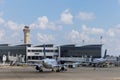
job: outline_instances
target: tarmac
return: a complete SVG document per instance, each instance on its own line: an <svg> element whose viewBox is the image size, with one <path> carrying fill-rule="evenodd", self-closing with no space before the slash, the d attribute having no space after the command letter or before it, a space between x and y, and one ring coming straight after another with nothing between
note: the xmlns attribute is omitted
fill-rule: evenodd
<svg viewBox="0 0 120 80"><path fill-rule="evenodd" d="M80 67L72 69L71 68L69 69L68 67L68 71L62 72L52 72L49 70L44 70L44 72L39 72L35 70L35 67L31 66L0 66L0 80L120 80L120 67L106 68L96 68L94 71L94 68L86 67Z"/></svg>

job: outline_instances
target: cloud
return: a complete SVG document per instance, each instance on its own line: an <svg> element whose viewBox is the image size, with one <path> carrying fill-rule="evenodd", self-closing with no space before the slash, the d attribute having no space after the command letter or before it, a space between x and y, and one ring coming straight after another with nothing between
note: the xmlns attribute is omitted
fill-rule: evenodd
<svg viewBox="0 0 120 80"><path fill-rule="evenodd" d="M3 39L4 35L5 35L5 31L4 30L0 30L0 40Z"/></svg>
<svg viewBox="0 0 120 80"><path fill-rule="evenodd" d="M15 30L19 31L17 30L22 30L24 26L24 24L18 24L10 20L10 22L9 20L6 24L6 26L12 30L16 31Z"/></svg>
<svg viewBox="0 0 120 80"><path fill-rule="evenodd" d="M3 15L3 12L0 12L0 17L4 16Z"/></svg>
<svg viewBox="0 0 120 80"><path fill-rule="evenodd" d="M88 27L85 25L80 26L82 27L82 31L89 34L103 34L104 33L104 29L100 28L90 27Z"/></svg>
<svg viewBox="0 0 120 80"><path fill-rule="evenodd" d="M45 16L41 17L39 17L38 20L38 27L40 27L42 29L46 29L48 22L48 18Z"/></svg>
<svg viewBox="0 0 120 80"><path fill-rule="evenodd" d="M118 4L120 4L120 0L118 0Z"/></svg>
<svg viewBox="0 0 120 80"><path fill-rule="evenodd" d="M42 43L49 43L55 40L54 36L52 35L48 35L40 33L38 33L37 36L38 41Z"/></svg>
<svg viewBox="0 0 120 80"><path fill-rule="evenodd" d="M0 24L2 24L6 21L1 17L3 16L3 12L0 12Z"/></svg>
<svg viewBox="0 0 120 80"><path fill-rule="evenodd" d="M78 44L82 42L83 40L87 42L85 43L89 43L87 44L92 43L99 43L100 41L101 40L98 41L98 39L99 39L101 38L95 39L97 38L95 37L99 37L104 34L105 33L104 29L100 28L93 27L89 27L85 25L82 25L80 30L74 30L74 29L70 32L65 35L65 39L66 39L71 42L74 43L78 43Z"/></svg>
<svg viewBox="0 0 120 80"><path fill-rule="evenodd" d="M1 24L0 31L0 41L3 43L7 43L12 44L10 43L15 44L18 40L19 42L19 38L21 38L21 33L24 26L24 24L19 24L11 20L8 20L8 21L3 18L2 19L3 13L4 12L0 12L0 26Z"/></svg>
<svg viewBox="0 0 120 80"><path fill-rule="evenodd" d="M56 21L57 22L53 22L49 21L48 17L46 16L38 17L38 19L34 22L31 24L30 25L31 28L34 29L40 29L44 30L48 29L53 30L61 30L63 26L61 25L64 24L72 24L73 22L73 17L71 13L70 13L68 9L64 11L61 15L60 19L60 23Z"/></svg>
<svg viewBox="0 0 120 80"><path fill-rule="evenodd" d="M0 24L3 24L5 22L3 18L0 18Z"/></svg>
<svg viewBox="0 0 120 80"><path fill-rule="evenodd" d="M114 27L108 29L107 34L109 37L119 37L120 31L120 24L119 24Z"/></svg>
<svg viewBox="0 0 120 80"><path fill-rule="evenodd" d="M5 0L0 0L0 4L3 4Z"/></svg>
<svg viewBox="0 0 120 80"><path fill-rule="evenodd" d="M65 36L65 40L66 39L73 43L79 43L83 40L88 40L89 39L88 35L84 34L84 33L73 29L72 31Z"/></svg>
<svg viewBox="0 0 120 80"><path fill-rule="evenodd" d="M38 17L37 21L34 23L30 24L31 29L32 28L36 28L45 29L47 28L48 21L49 21L47 17L48 16L41 16L43 17Z"/></svg>
<svg viewBox="0 0 120 80"><path fill-rule="evenodd" d="M60 20L62 24L73 24L73 17L69 10L67 8L61 15L61 16Z"/></svg>
<svg viewBox="0 0 120 80"><path fill-rule="evenodd" d="M48 27L48 29L55 30L62 30L63 26L52 22L47 25L51 27Z"/></svg>
<svg viewBox="0 0 120 80"><path fill-rule="evenodd" d="M5 20L1 17L3 16L3 12L0 12L0 24L4 24L5 22Z"/></svg>
<svg viewBox="0 0 120 80"><path fill-rule="evenodd" d="M94 13L90 12L89 13L85 12L80 12L77 17L81 20L86 21L91 21L95 19L96 19L96 17Z"/></svg>
<svg viewBox="0 0 120 80"><path fill-rule="evenodd" d="M114 37L115 35L114 31L110 29L109 29L107 33L110 37Z"/></svg>
<svg viewBox="0 0 120 80"><path fill-rule="evenodd" d="M14 32L11 36L13 38L20 36L18 32Z"/></svg>
<svg viewBox="0 0 120 80"><path fill-rule="evenodd" d="M73 42L75 42L77 39L77 43L79 39L80 41L81 36L80 38L80 33L78 31L74 30L73 30L67 35L66 39L71 40Z"/></svg>
<svg viewBox="0 0 120 80"><path fill-rule="evenodd" d="M30 23L30 28L35 29L40 29L44 30L48 29L53 30L58 30L62 29L62 25L58 24L54 22L50 22L47 17L48 16L41 16L43 17L39 17L36 22L35 22L31 24Z"/></svg>

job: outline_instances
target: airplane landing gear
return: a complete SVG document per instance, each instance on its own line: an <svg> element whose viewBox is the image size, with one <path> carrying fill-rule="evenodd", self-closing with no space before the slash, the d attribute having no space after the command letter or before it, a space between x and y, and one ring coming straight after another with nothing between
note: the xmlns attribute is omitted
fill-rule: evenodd
<svg viewBox="0 0 120 80"><path fill-rule="evenodd" d="M39 72L43 72L43 70L41 69L39 69Z"/></svg>
<svg viewBox="0 0 120 80"><path fill-rule="evenodd" d="M61 69L61 71L67 71L67 68L64 66L62 66Z"/></svg>
<svg viewBox="0 0 120 80"><path fill-rule="evenodd" d="M58 70L57 68L56 72L60 72L59 68Z"/></svg>
<svg viewBox="0 0 120 80"><path fill-rule="evenodd" d="M39 70L39 72L43 72L43 70L38 66L36 66L36 70Z"/></svg>
<svg viewBox="0 0 120 80"><path fill-rule="evenodd" d="M50 70L53 72L54 72L54 69Z"/></svg>

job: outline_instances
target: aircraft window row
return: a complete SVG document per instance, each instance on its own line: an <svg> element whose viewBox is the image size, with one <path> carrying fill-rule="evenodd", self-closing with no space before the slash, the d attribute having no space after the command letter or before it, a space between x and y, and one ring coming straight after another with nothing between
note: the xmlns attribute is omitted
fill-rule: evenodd
<svg viewBox="0 0 120 80"><path fill-rule="evenodd" d="M28 52L42 52L42 50L28 50Z"/></svg>
<svg viewBox="0 0 120 80"><path fill-rule="evenodd" d="M43 52L43 50L28 50L28 52ZM57 50L44 50L47 52L57 52Z"/></svg>
<svg viewBox="0 0 120 80"><path fill-rule="evenodd" d="M46 50L46 52L56 52L53 50Z"/></svg>
<svg viewBox="0 0 120 80"><path fill-rule="evenodd" d="M40 60L44 58L43 56L28 56L28 59L31 60ZM46 58L52 58L52 56L46 56Z"/></svg>
<svg viewBox="0 0 120 80"><path fill-rule="evenodd" d="M42 56L28 56L28 59L33 60L38 60L42 59Z"/></svg>

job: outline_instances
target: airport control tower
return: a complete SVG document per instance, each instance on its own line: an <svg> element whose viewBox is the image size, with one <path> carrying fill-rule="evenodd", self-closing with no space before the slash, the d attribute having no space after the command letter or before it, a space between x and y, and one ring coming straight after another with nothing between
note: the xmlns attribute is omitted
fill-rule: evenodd
<svg viewBox="0 0 120 80"><path fill-rule="evenodd" d="M30 42L30 30L28 26L25 26L23 30L24 34L24 44L29 44Z"/></svg>

